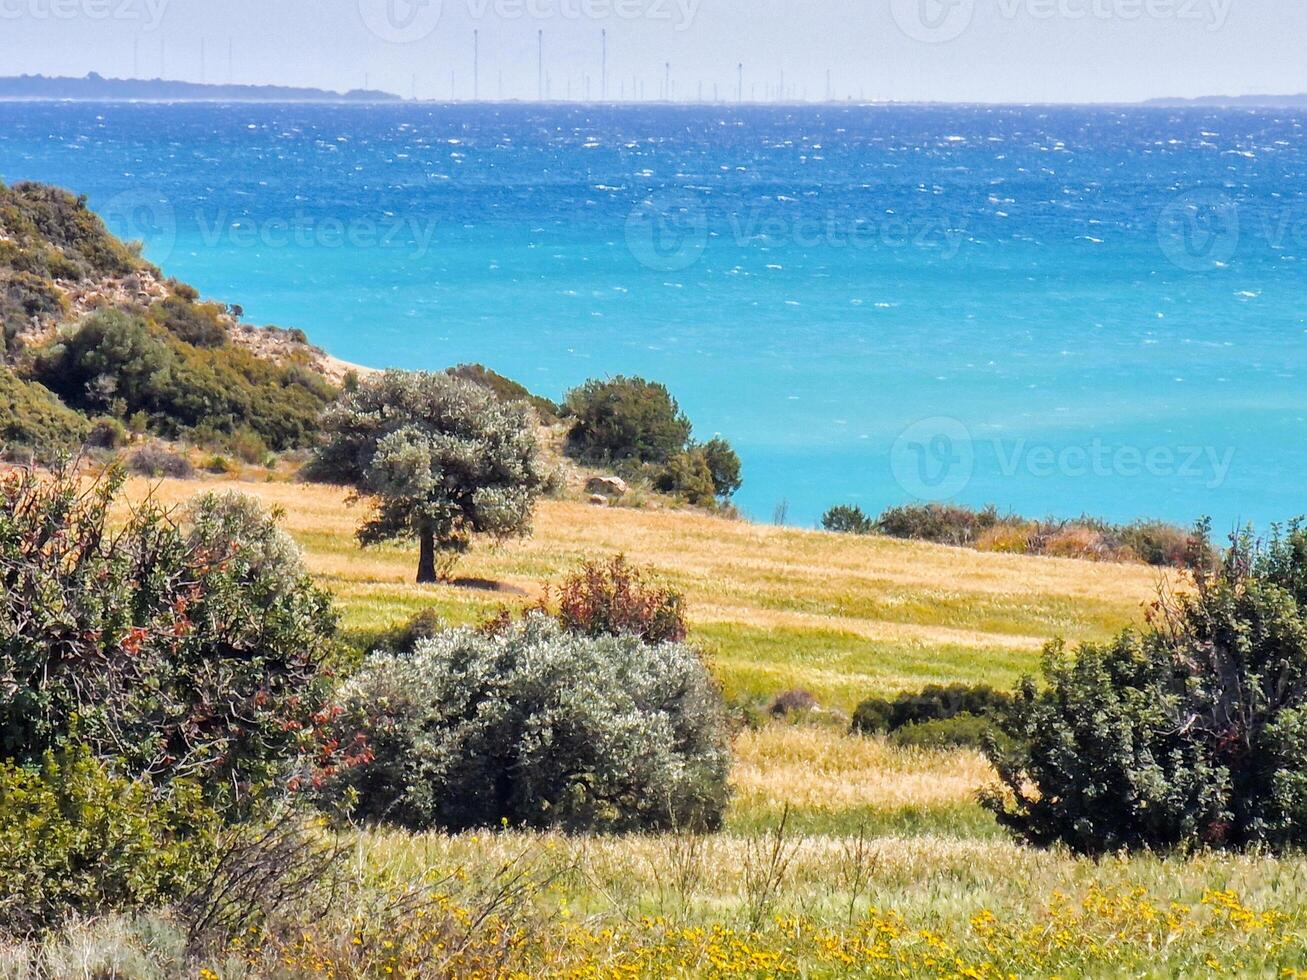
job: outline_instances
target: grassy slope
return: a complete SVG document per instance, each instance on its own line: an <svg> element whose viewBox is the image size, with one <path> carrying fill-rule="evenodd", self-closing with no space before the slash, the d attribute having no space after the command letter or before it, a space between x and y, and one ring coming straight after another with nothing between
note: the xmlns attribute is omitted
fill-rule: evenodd
<svg viewBox="0 0 1307 980"><path fill-rule="evenodd" d="M242 482L238 487L286 510L285 525L305 547L311 569L341 600L345 628L362 636L391 627L424 606L435 605L454 622L475 621L500 605L525 605L584 558L623 552L687 593L694 635L711 653L730 698L765 699L789 687L807 687L826 704L849 711L861 697L943 680L989 681L1004 686L1035 666L1042 643L1056 634L1074 640L1102 638L1139 616L1156 589L1160 573L1148 567L989 554L932 545L756 525L681 512L633 510L559 501L542 502L532 538L479 548L458 567L458 575L499 582L524 590L527 598L471 588L417 586L411 582L416 566L416 550L408 545L360 550L352 538L363 508L347 506L344 491L324 486ZM200 490L196 483L163 482L156 491L163 500L178 501Z"/></svg>

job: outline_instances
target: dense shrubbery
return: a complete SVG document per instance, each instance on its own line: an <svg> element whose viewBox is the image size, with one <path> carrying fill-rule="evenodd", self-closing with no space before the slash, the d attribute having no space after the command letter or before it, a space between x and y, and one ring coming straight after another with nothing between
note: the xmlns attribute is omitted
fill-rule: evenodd
<svg viewBox="0 0 1307 980"><path fill-rule="evenodd" d="M947 685L928 685L918 692L904 692L892 699L869 698L857 705L852 720L852 729L863 734L893 733L907 726L921 723L948 720L961 715L992 718L1001 718L1011 702L1011 695L986 685L967 685L955 683Z"/></svg>
<svg viewBox="0 0 1307 980"><path fill-rule="evenodd" d="M740 459L726 440L718 436L699 444L691 439L691 424L665 386L636 377L618 376L608 380L591 380L567 394L563 409L573 420L567 443L568 453L588 463L613 466L629 475L647 478L657 490L678 496L697 506L710 506L733 495L742 484Z"/></svg>
<svg viewBox="0 0 1307 980"><path fill-rule="evenodd" d="M533 615L490 633L458 629L421 642L411 657L377 653L342 690L344 731L363 731L376 758L368 765L345 770L336 778L337 791L357 790L356 816L415 827L463 828L502 825L607 831L720 826L727 797L728 749L721 698L697 652L678 643L647 645L634 636L582 636L566 631L544 615Z"/></svg>
<svg viewBox="0 0 1307 980"><path fill-rule="evenodd" d="M1138 521L1124 526L1086 516L1073 520L1032 520L1014 515L1002 515L991 505L979 510L957 505L922 503L889 508L872 522L856 507L833 507L823 517L824 528L851 533L877 533L899 538L921 540L988 551L1112 561L1140 561L1160 566L1192 567L1212 561L1211 551L1202 535L1159 521Z"/></svg>
<svg viewBox="0 0 1307 980"><path fill-rule="evenodd" d="M144 775L159 783L180 776L204 780L205 790L224 805L243 802L252 791L286 777L291 760L318 748L313 735L327 693L321 663L335 621L328 596L311 584L293 543L255 503L237 495L207 496L194 503L181 523L149 502L110 522L121 478L115 471L86 489L71 471L47 477L25 469L0 480L0 565L5 569L6 587L0 594L0 757L31 765L75 736L102 757L118 759L124 777Z"/></svg>
<svg viewBox="0 0 1307 980"><path fill-rule="evenodd" d="M133 779L114 773L84 745L69 743L57 751L47 751L37 765L23 769L10 762L0 762L0 931L22 934L55 926L72 914L91 916L163 905L198 884L216 860L219 820L215 812L202 802L199 786L187 780L176 780L162 794L143 776Z"/></svg>
<svg viewBox="0 0 1307 980"><path fill-rule="evenodd" d="M418 582L431 582L448 575L453 558L467 550L474 534L503 538L526 533L545 478L538 459L534 429L523 402L503 401L482 385L445 374L391 371L361 381L325 412L321 422L323 438L311 471L315 476L347 483L377 503L372 517L362 525L357 535L363 544L417 537L419 544ZM437 550L447 559L438 569Z"/></svg>
<svg viewBox="0 0 1307 980"><path fill-rule="evenodd" d="M153 322L115 309L97 312L34 359L33 373L71 406L89 412L106 412L120 418L143 412L156 432L169 436L183 435L198 428L225 433L251 430L277 449L307 445L316 431L319 412L335 394L321 377L296 365L279 365L236 347L195 347Z"/></svg>
<svg viewBox="0 0 1307 980"><path fill-rule="evenodd" d="M66 407L43 385L22 380L6 367L0 367L0 441L5 451L12 454L16 450L29 450L45 461L58 454L72 450L88 436L88 424L84 418Z"/></svg>
<svg viewBox="0 0 1307 980"><path fill-rule="evenodd" d="M1125 848L1196 846L1287 848L1307 846L1307 529L1295 523L1260 546L1247 534L1238 536L1217 568L1197 570L1195 594L1161 599L1144 631L1126 631L1110 644L1081 646L1073 658L1057 643L1045 652L1043 689L1025 681L1013 705L1007 727L1017 744L993 758L1008 791L987 800L1003 823L1034 844L1062 842L1078 851L1096 853Z"/></svg>

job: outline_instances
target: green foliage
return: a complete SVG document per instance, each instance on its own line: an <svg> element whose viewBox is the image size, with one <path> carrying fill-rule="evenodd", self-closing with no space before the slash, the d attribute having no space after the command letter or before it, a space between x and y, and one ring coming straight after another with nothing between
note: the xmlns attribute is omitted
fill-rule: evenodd
<svg viewBox="0 0 1307 980"><path fill-rule="evenodd" d="M611 635L634 635L647 643L678 642L685 639L688 629L685 617L683 595L675 590L654 584L644 570L632 565L620 554L605 562L587 561L564 580L558 591L559 606L557 619L565 629L590 636Z"/></svg>
<svg viewBox="0 0 1307 980"><path fill-rule="evenodd" d="M86 438L87 445L104 449L117 449L123 447L131 440L126 426L119 419L109 416L102 416L92 420Z"/></svg>
<svg viewBox="0 0 1307 980"><path fill-rule="evenodd" d="M127 274L145 266L135 252L108 232L99 217L87 208L85 198L75 196L57 188L30 182L19 182L8 188L0 182L0 232L10 241L0 243L0 264L38 277L76 280Z"/></svg>
<svg viewBox="0 0 1307 980"><path fill-rule="evenodd" d="M59 470L49 477L23 469L0 480L0 563L6 570L6 587L0 594L0 756L31 765L76 734L99 755L120 758L126 775L147 774L158 783L182 775L203 780L207 790L227 804L279 778L312 746L314 715L325 704L326 680L320 665L335 623L328 595L312 585L293 543L255 502L234 494L199 498L179 521L149 501L110 521L122 478L116 470L87 488L72 471Z"/></svg>
<svg viewBox="0 0 1307 980"><path fill-rule="evenodd" d="M715 496L724 499L731 497L742 485L742 468L739 456L725 439L720 436L716 436L706 442L692 448L701 454L706 463L711 476Z"/></svg>
<svg viewBox="0 0 1307 980"><path fill-rule="evenodd" d="M0 367L0 438L6 450L22 447L34 451L41 459L48 461L59 454L71 451L87 437L87 423L81 416L67 408L43 385L21 379L6 367Z"/></svg>
<svg viewBox="0 0 1307 980"><path fill-rule="evenodd" d="M697 448L677 453L669 458L654 480L654 487L663 492L673 494L696 506L708 507L714 504L716 490L711 470L703 453Z"/></svg>
<svg viewBox="0 0 1307 980"><path fill-rule="evenodd" d="M566 447L569 454L592 464L613 465L629 475L649 478L657 490L681 497L696 506L709 507L732 496L741 486L741 461L728 442L719 436L699 445L691 440L691 425L664 385L635 377L618 376L608 380L591 380L567 394L563 410L574 419Z"/></svg>
<svg viewBox="0 0 1307 980"><path fill-rule="evenodd" d="M145 319L116 310L102 310L87 318L81 325L35 357L34 374L73 407L90 412L108 411L120 417L144 412L153 430L171 438L201 427L226 434L248 429L277 449L307 445L315 433L318 414L334 393L324 380L294 364L280 366L234 346L218 348L193 346Z"/></svg>
<svg viewBox="0 0 1307 980"><path fill-rule="evenodd" d="M857 534L870 534L876 529L875 522L870 518L857 505L836 505L827 510L823 515L821 521L822 528L830 532Z"/></svg>
<svg viewBox="0 0 1307 980"><path fill-rule="evenodd" d="M679 643L649 645L630 635L589 637L567 632L546 616L533 615L491 634L467 630L449 631L421 643L410 657L376 653L342 691L345 731L362 731L375 756L371 764L344 770L335 783L336 792L356 791L358 817L417 828L440 827L452 830L507 825L606 832L720 827L727 798L728 744L722 699L697 652Z"/></svg>
<svg viewBox="0 0 1307 980"><path fill-rule="evenodd" d="M548 425L558 421L561 413L560 407L548 399L533 394L524 386L480 364L471 363L458 365L447 369L446 373L452 376L475 382L492 391L502 400L511 401L525 401L535 409L542 422Z"/></svg>
<svg viewBox="0 0 1307 980"><path fill-rule="evenodd" d="M224 309L217 303L198 303L190 299L174 294L154 304L147 313L151 320L184 342L193 346L210 348L226 346L228 338L227 326L220 317Z"/></svg>
<svg viewBox="0 0 1307 980"><path fill-rule="evenodd" d="M1218 568L1198 570L1194 594L1162 598L1144 630L1124 632L1108 645L1084 645L1071 658L1061 644L1052 644L1045 653L1043 689L1028 680L1021 687L1006 727L1018 744L992 757L1009 793L987 799L1002 823L1033 844L1063 843L1080 852L1097 853L1125 848L1240 847L1299 848L1307 844L1307 726L1307 530L1295 522L1261 546L1247 534L1237 536Z"/></svg>
<svg viewBox="0 0 1307 980"><path fill-rule="evenodd" d="M893 732L908 725L924 722L950 719L960 715L1002 717L1011 703L1011 695L983 684L973 685L955 683L947 685L926 685L920 692L904 692L892 699L870 698L860 703L855 710L851 724L852 730L866 734Z"/></svg>
<svg viewBox="0 0 1307 980"><path fill-rule="evenodd" d="M436 549L455 555L467 549L474 533L502 537L527 533L533 508L546 479L537 457L534 427L522 402L503 402L482 385L445 374L389 371L362 381L324 413L322 424L323 437L312 472L348 483L376 501L375 513L358 531L362 544L416 536L420 544L418 582L436 579Z"/></svg>
<svg viewBox="0 0 1307 980"><path fill-rule="evenodd" d="M686 449L691 433L690 423L664 385L639 378L620 376L607 380L591 380L567 393L563 409L575 420L569 436L569 452L589 462L606 463L628 461L663 464Z"/></svg>
<svg viewBox="0 0 1307 980"><path fill-rule="evenodd" d="M72 743L56 751L47 751L34 767L22 768L11 762L0 763L0 930L14 936L54 927L73 915L88 917L167 904L194 886L215 862L219 819L202 801L198 785L186 780L175 780L166 792L159 792L144 778L126 778L95 758L88 746Z"/></svg>
<svg viewBox="0 0 1307 980"><path fill-rule="evenodd" d="M974 714L959 714L952 717L916 722L896 729L890 736L890 742L900 747L933 749L968 748L979 750L984 749L992 739L1002 735L994 719Z"/></svg>

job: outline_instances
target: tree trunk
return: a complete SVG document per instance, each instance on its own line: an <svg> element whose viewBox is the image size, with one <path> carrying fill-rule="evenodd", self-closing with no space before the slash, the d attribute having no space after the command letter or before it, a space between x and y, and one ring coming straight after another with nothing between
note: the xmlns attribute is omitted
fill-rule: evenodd
<svg viewBox="0 0 1307 980"><path fill-rule="evenodd" d="M437 581L434 533L430 526L423 526L419 531L419 542L420 546L419 565L416 581L420 584L425 583L433 583Z"/></svg>

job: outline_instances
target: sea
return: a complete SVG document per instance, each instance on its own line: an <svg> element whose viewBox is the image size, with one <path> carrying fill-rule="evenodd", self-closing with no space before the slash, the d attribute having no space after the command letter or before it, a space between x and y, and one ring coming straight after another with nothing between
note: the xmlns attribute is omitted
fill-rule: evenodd
<svg viewBox="0 0 1307 980"><path fill-rule="evenodd" d="M1287 520L1307 508L1307 114L1291 110L941 106L405 105L371 106L0 103L0 179L48 181L80 192L118 234L143 241L145 256L212 298L240 306L248 322L297 327L336 356L370 366L430 369L478 361L553 399L589 378L634 374L666 383L701 439L723 434L744 460L738 507L754 520L812 527L831 504L856 504L868 512L920 500L944 500L1037 516L1213 520L1217 531Z"/></svg>

